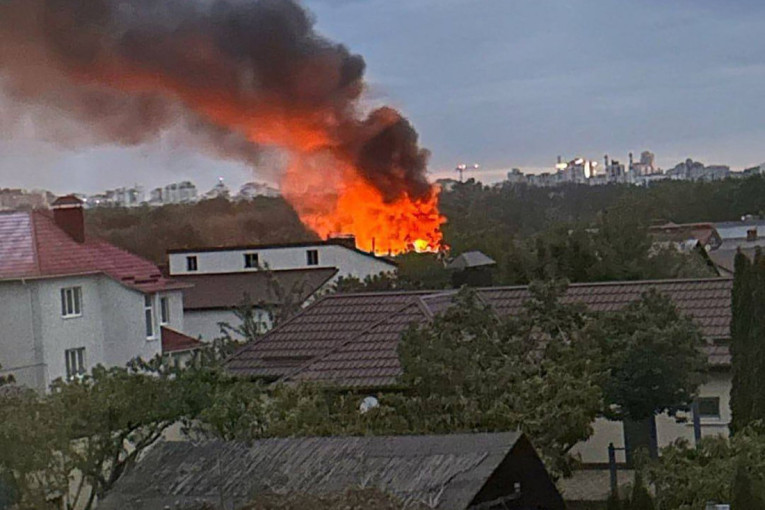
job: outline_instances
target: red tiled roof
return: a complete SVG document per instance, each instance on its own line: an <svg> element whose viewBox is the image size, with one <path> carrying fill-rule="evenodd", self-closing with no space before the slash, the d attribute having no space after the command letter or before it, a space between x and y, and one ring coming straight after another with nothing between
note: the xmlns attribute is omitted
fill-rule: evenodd
<svg viewBox="0 0 765 510"><path fill-rule="evenodd" d="M162 353L165 354L183 352L197 349L201 347L203 343L199 340L172 329L162 326L161 331Z"/></svg>
<svg viewBox="0 0 765 510"><path fill-rule="evenodd" d="M87 236L84 243L78 243L56 225L52 217L44 211L0 213L0 279L36 278L103 273L124 285L146 293L183 288L187 285L165 278L154 264L95 237Z"/></svg>
<svg viewBox="0 0 765 510"><path fill-rule="evenodd" d="M374 388L393 385L401 371L396 350L400 336L409 325L425 322L449 306L456 290L435 292L411 292L344 294L326 296L297 316L276 328L259 340L247 344L228 360L226 366L232 373L247 376L329 382L340 386ZM705 349L712 365L727 365L731 362L728 347L714 342L729 337L731 279L704 279L576 284L570 286L564 301L582 302L592 311L616 310L637 299L647 290L654 289L671 297L682 313L689 315L699 326L709 345ZM530 296L525 286L478 289L479 296L501 315L517 315Z"/></svg>

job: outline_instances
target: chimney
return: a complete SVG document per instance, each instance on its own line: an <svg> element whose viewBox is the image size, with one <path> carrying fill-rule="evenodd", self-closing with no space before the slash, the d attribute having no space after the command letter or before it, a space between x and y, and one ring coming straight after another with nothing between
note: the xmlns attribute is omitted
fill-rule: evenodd
<svg viewBox="0 0 765 510"><path fill-rule="evenodd" d="M757 228L747 229L747 242L753 242L757 241L758 237L758 235Z"/></svg>
<svg viewBox="0 0 765 510"><path fill-rule="evenodd" d="M59 228L64 231L74 240L79 243L85 242L84 223L83 202L78 198L73 195L68 195L59 198L54 201L52 206L54 217L54 221Z"/></svg>
<svg viewBox="0 0 765 510"><path fill-rule="evenodd" d="M357 249L356 243L355 236L351 235L337 235L329 238L329 241L334 244L344 246L351 249Z"/></svg>

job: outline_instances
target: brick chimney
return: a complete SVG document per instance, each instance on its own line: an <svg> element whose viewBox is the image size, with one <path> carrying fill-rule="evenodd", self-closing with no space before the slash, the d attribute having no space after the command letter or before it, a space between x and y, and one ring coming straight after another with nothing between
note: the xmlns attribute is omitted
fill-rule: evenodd
<svg viewBox="0 0 765 510"><path fill-rule="evenodd" d="M355 236L351 235L335 235L337 236L330 237L329 241L335 244L347 247L353 249L357 249Z"/></svg>
<svg viewBox="0 0 765 510"><path fill-rule="evenodd" d="M54 216L54 220L57 226L68 234L73 239L80 244L85 241L83 203L79 198L72 195L68 195L60 197L53 202L52 207Z"/></svg>

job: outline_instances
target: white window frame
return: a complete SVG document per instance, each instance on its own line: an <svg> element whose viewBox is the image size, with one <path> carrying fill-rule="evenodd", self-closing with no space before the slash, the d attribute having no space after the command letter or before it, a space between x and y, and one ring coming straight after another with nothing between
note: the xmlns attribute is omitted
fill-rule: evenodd
<svg viewBox="0 0 765 510"><path fill-rule="evenodd" d="M85 365L85 347L78 348L68 349L64 352L65 356L66 378L69 381L83 377L87 372Z"/></svg>
<svg viewBox="0 0 765 510"><path fill-rule="evenodd" d="M171 314L170 303L170 298L167 296L159 296L159 325L166 325L170 323Z"/></svg>
<svg viewBox="0 0 765 510"><path fill-rule="evenodd" d="M318 266L319 264L319 250L317 249L308 249L310 250L306 250L306 257L307 265L310 266ZM312 255L315 255L315 263L312 263Z"/></svg>
<svg viewBox="0 0 765 510"><path fill-rule="evenodd" d="M62 288L60 293L61 301L61 316L66 319L80 317L82 316L82 288L79 286Z"/></svg>
<svg viewBox="0 0 765 510"><path fill-rule="evenodd" d="M148 340L153 340L157 338L157 323L156 316L155 297L152 295L146 294L144 297L144 304L143 308L144 316L144 332Z"/></svg>

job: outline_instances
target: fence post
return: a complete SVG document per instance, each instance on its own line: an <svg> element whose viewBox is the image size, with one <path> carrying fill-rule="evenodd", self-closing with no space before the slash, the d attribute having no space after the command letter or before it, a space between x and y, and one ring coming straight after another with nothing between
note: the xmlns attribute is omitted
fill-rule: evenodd
<svg viewBox="0 0 765 510"><path fill-rule="evenodd" d="M617 496L618 491L617 472L616 457L615 448L613 443L609 443L608 448L609 469L610 473L610 488L612 496Z"/></svg>

